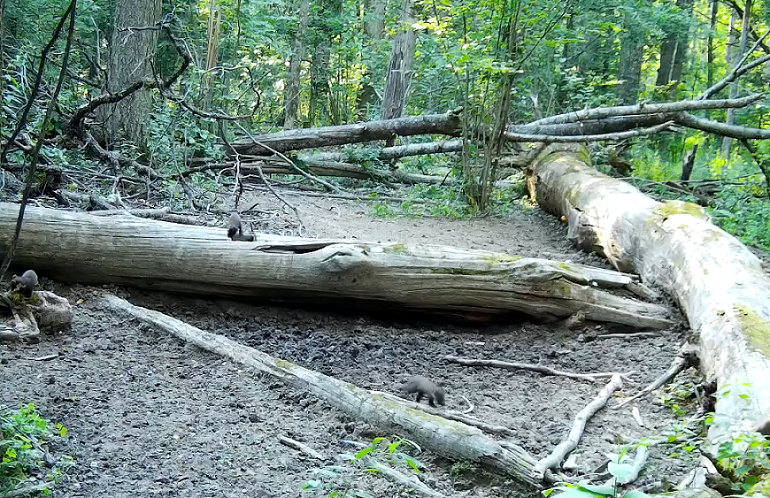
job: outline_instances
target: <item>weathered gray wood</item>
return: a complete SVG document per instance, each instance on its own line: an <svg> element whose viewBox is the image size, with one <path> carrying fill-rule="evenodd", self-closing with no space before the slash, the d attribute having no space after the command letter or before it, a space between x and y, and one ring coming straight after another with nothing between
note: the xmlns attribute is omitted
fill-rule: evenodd
<svg viewBox="0 0 770 498"><path fill-rule="evenodd" d="M346 125L330 126L314 128L289 130L270 134L255 136L255 140L277 151L281 152L379 140L385 140L399 136L424 135L438 134L452 136L459 136L461 127L458 114L449 113L407 117ZM232 144L233 148L240 154L272 155L273 152L255 143L249 138ZM224 152L229 155L233 152L228 149Z"/></svg>
<svg viewBox="0 0 770 498"><path fill-rule="evenodd" d="M715 423L710 427L709 438L713 443L736 428L749 428L770 411L770 279L756 256L735 238L713 225L698 205L680 202L658 203L625 182L610 178L585 165L578 157L587 157L578 147L552 146L543 151L531 168L528 184L539 205L548 212L568 217L570 237L581 247L605 255L618 270L638 273L644 281L656 284L676 298L688 318L691 328L699 333L701 366L730 395L717 397Z"/></svg>
<svg viewBox="0 0 770 498"><path fill-rule="evenodd" d="M484 435L480 429L411 408L408 404L402 404L369 392L354 385L316 372L233 341L223 336L204 331L161 313L136 306L111 294L106 294L102 301L112 310L126 312L144 322L155 325L185 341L192 343L206 350L226 357L240 364L270 375L295 388L310 392L342 411L381 430L399 434L414 440L419 444L437 453L455 460L468 460L482 464L493 470L512 476L529 485L539 488L543 481L533 477L532 471L536 461L525 450L508 441L501 443Z"/></svg>
<svg viewBox="0 0 770 498"><path fill-rule="evenodd" d="M666 307L621 297L601 290L600 286L632 282L634 278L603 269L483 251L464 251L450 247L429 245L380 244L346 240L328 240L257 235L255 242L231 242L224 228L193 227L127 216L97 217L88 214L28 207L13 263L37 270L39 274L63 281L96 284L110 283L218 297L260 298L282 301L321 302L344 307L366 305L453 314L484 320L521 312L545 320L564 318L582 310L588 320L646 328L665 328L671 325ZM17 212L15 205L0 202L0 251L5 251L10 242Z"/></svg>

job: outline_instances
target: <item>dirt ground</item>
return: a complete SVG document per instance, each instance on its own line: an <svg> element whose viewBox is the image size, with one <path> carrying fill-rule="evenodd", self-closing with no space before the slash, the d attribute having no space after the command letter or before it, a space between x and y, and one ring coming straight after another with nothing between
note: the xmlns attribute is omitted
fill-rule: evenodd
<svg viewBox="0 0 770 498"><path fill-rule="evenodd" d="M299 486L313 477L311 470L343 461L337 455L352 451L346 440L368 443L380 433L302 392L295 391L130 319L102 309L97 300L103 289L44 282L43 286L68 298L75 307L73 329L33 345L0 345L0 403L13 406L32 401L44 416L69 428L69 437L52 450L74 457L75 465L52 496L292 497L301 495ZM684 337L681 327L654 338L592 340L577 330L572 337L554 333L553 327L531 323L474 327L436 322L416 322L414 318L358 316L355 309L336 311L300 309L109 288L135 304L163 312L191 324L362 387L396 392L409 375L421 374L445 384L448 409L464 410L463 395L475 406L472 417L513 428L516 442L538 459L544 456L568 434L575 414L594 398L603 385L526 372L463 367L443 361L445 354L535 363L575 372L636 371L635 384L626 384L615 400L634 393L667 369ZM517 209L508 217L461 220L430 218L373 218L368 205L344 200L291 196L313 236L356 237L363 240L435 243L566 260L607 267L598 257L576 252L567 244L564 225L537 210ZM636 440L669 432L679 418L654 395L619 410L602 409L589 423L576 453L580 473L590 472L605 461L605 454L617 452L616 435ZM426 465L420 479L446 496L503 497L537 496L514 481L424 452L415 456ZM673 447L655 446L639 485L664 479L677 482L688 471L689 457L668 458ZM355 486L379 497L416 495L376 475L354 478ZM281 434L303 442L327 456L323 463L278 443ZM640 427L631 415L631 407L637 406L646 427ZM275 210L277 205L265 197L258 209ZM53 352L60 356L50 361L34 360Z"/></svg>

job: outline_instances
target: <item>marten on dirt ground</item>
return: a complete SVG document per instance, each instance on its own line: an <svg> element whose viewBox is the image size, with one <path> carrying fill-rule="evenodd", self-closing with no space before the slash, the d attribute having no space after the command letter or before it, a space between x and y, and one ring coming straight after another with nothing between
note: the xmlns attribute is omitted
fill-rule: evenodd
<svg viewBox="0 0 770 498"><path fill-rule="evenodd" d="M38 275L32 270L27 270L21 276L13 275L11 282L11 290L15 292L21 292L26 298L30 298L38 282Z"/></svg>
<svg viewBox="0 0 770 498"><path fill-rule="evenodd" d="M445 405L445 392L443 388L424 377L420 376L414 376L403 386L404 390L409 394L417 392L416 402L419 403L423 396L427 397L430 406L435 407L434 400L439 404L443 406Z"/></svg>
<svg viewBox="0 0 770 498"><path fill-rule="evenodd" d="M233 213L230 218L229 222L228 231L228 236L231 240L236 241L254 241L254 234L246 235L242 234L242 224L240 216L236 213Z"/></svg>

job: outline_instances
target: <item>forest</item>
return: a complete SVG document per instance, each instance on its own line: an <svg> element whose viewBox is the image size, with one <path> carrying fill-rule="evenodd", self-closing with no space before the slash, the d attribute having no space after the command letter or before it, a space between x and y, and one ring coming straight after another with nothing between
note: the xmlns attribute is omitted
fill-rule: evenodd
<svg viewBox="0 0 770 498"><path fill-rule="evenodd" d="M761 0L282 0L0 0L0 496L138 496L521 497L770 496L770 219L770 5Z"/></svg>

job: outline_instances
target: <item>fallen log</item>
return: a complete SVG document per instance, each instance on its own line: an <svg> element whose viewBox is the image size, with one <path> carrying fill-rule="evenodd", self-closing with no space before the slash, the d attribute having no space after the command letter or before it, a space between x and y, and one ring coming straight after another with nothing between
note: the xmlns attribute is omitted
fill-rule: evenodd
<svg viewBox="0 0 770 498"><path fill-rule="evenodd" d="M691 328L699 334L701 369L728 394L717 397L715 420L709 431L709 441L714 443L734 429L749 428L770 411L770 278L763 270L760 260L735 238L711 224L699 206L681 202L660 203L651 199L629 184L606 176L587 166L580 158L584 153L576 146L553 146L545 149L529 169L527 184L533 197L544 210L568 218L570 239L583 249L603 254L619 271L639 273L644 281L656 284L675 297L687 317Z"/></svg>
<svg viewBox="0 0 770 498"><path fill-rule="evenodd" d="M233 341L225 337L202 330L159 312L139 307L108 293L103 299L104 304L112 310L129 313L143 322L152 324L177 337L213 353L226 357L235 362L272 376L292 387L312 393L338 409L383 431L400 434L441 455L456 460L468 460L482 464L490 469L513 477L533 487L540 487L543 481L532 476L535 460L526 451L509 441L501 443L484 435L479 429L418 410L371 393L352 384L316 372Z"/></svg>
<svg viewBox="0 0 770 498"><path fill-rule="evenodd" d="M255 142L267 145L275 151L282 152L372 141L392 139L397 136L427 135L436 134L459 137L461 130L459 115L451 111L443 114L425 115L362 123L314 128L289 130L268 134L254 136L253 139L246 139L232 143L232 148L240 154L265 155L272 155L273 152ZM224 153L231 155L229 147Z"/></svg>
<svg viewBox="0 0 770 498"><path fill-rule="evenodd" d="M26 213L13 264L32 268L43 275L65 282L124 285L213 297L258 298L263 300L319 303L340 307L362 306L381 311L389 307L488 321L522 313L549 322L582 311L587 320L654 329L668 328L672 323L665 307L611 294L601 288L620 288L636 280L633 276L596 268L532 258L523 258L485 251L465 251L445 246L366 243L359 241L256 235L254 242L231 242L224 228L192 227L128 216L97 217L87 214L32 207ZM8 249L17 213L15 204L0 203L0 253Z"/></svg>

